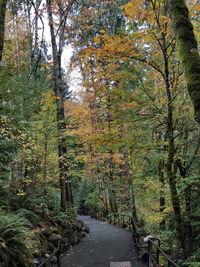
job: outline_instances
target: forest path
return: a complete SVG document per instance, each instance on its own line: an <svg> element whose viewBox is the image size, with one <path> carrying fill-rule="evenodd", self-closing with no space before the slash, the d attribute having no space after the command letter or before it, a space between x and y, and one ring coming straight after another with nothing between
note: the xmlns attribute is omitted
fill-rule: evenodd
<svg viewBox="0 0 200 267"><path fill-rule="evenodd" d="M77 245L71 249L64 255L60 257L61 267L137 267L143 267L144 265L138 263L136 259L136 255L133 241L131 232L127 230L117 227L105 222L98 221L93 219L89 216L80 216L78 217L88 225L90 229L90 233Z"/></svg>

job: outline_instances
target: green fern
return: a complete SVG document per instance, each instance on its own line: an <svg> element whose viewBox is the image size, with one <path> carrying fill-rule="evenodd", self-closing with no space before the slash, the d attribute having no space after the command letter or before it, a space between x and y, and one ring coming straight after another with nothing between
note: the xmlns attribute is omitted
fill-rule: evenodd
<svg viewBox="0 0 200 267"><path fill-rule="evenodd" d="M184 264L184 266L192 267L196 267L200 266L200 248L198 248L193 254L193 255L188 258Z"/></svg>
<svg viewBox="0 0 200 267"><path fill-rule="evenodd" d="M39 218L40 217L36 215L33 211L25 209L26 208L21 208L23 209L20 209L16 211L16 215L21 218L22 217L26 218L26 219L32 223L37 224L38 224L40 220Z"/></svg>
<svg viewBox="0 0 200 267"><path fill-rule="evenodd" d="M32 257L31 253L31 249L32 243L29 233L29 228L28 230L29 222L25 218L21 217L21 218L17 215L9 214L4 215L0 215L0 262L4 264L5 266L14 267L18 266L22 267L27 266L31 266L30 261L31 257Z"/></svg>

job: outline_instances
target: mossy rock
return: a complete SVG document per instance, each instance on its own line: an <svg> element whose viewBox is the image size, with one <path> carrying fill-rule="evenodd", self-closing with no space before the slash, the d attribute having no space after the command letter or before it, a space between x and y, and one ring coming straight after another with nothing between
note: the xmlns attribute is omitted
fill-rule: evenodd
<svg viewBox="0 0 200 267"><path fill-rule="evenodd" d="M74 232L70 229L69 228L67 229L68 228L64 229L63 233L62 231L62 236L68 239L69 241L72 237L73 239L73 234Z"/></svg>
<svg viewBox="0 0 200 267"><path fill-rule="evenodd" d="M48 252L52 253L52 252L55 248L53 244L52 243L47 241L46 239L42 239L41 242L41 254L44 255Z"/></svg>
<svg viewBox="0 0 200 267"><path fill-rule="evenodd" d="M89 233L90 231L89 227L86 225L85 225L83 229L84 232Z"/></svg>
<svg viewBox="0 0 200 267"><path fill-rule="evenodd" d="M77 220L82 226L83 228L85 226L84 222L78 219Z"/></svg>
<svg viewBox="0 0 200 267"><path fill-rule="evenodd" d="M74 235L72 239L71 238L70 242L73 246L79 243L80 239L80 237L78 235Z"/></svg>
<svg viewBox="0 0 200 267"><path fill-rule="evenodd" d="M84 225L82 225L79 221L75 221L72 226L74 230L78 231L78 232L82 231Z"/></svg>
<svg viewBox="0 0 200 267"><path fill-rule="evenodd" d="M58 242L63 239L61 235L53 233L48 239L48 241L52 243L53 245L57 247L58 246Z"/></svg>
<svg viewBox="0 0 200 267"><path fill-rule="evenodd" d="M43 229L40 233L42 235L48 238L50 236L53 234L53 230L49 228L45 228L47 229Z"/></svg>

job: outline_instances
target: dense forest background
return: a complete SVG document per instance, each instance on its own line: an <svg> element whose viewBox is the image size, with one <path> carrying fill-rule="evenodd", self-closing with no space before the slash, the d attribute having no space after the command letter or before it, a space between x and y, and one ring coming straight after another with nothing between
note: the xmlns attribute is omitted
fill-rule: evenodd
<svg viewBox="0 0 200 267"><path fill-rule="evenodd" d="M38 226L53 220L57 223L73 223L77 213L92 214L99 212L106 214L122 213L132 215L138 227L159 237L165 250L179 263L188 266L199 266L200 256L200 220L200 197L199 193L200 177L200 130L199 126L200 86L200 62L198 50L200 5L198 0L179 1L161 0L106 0L45 0L0 0L0 195L0 261L6 266L32 266L34 256L40 247L39 240L35 238ZM69 49L73 54L67 66L63 63L68 59ZM76 79L77 88L69 89L73 79Z"/></svg>

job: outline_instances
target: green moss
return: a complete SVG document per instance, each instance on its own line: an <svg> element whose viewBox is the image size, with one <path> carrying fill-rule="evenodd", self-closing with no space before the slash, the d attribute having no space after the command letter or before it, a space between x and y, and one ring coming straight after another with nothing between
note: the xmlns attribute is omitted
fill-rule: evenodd
<svg viewBox="0 0 200 267"><path fill-rule="evenodd" d="M198 51L198 45L194 35L193 26L191 22L189 17L189 13L188 9L184 0L173 0L171 4L172 4L172 18L174 25L174 29L176 37L178 51L179 51L180 58L184 71L188 89L189 94L193 103L195 115L195 118L199 124L200 122L200 57Z"/></svg>

